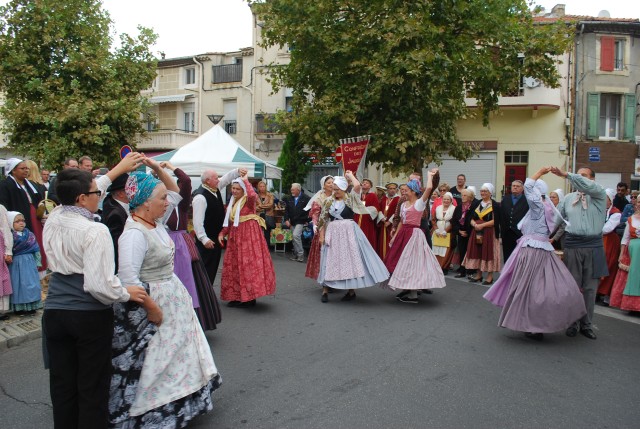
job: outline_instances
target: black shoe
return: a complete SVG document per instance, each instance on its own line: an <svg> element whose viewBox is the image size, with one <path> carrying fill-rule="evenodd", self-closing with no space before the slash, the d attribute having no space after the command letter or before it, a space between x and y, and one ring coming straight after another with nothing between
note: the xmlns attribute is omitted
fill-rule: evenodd
<svg viewBox="0 0 640 429"><path fill-rule="evenodd" d="M410 292L407 290L403 290L394 297L399 300L400 299L408 294Z"/></svg>
<svg viewBox="0 0 640 429"><path fill-rule="evenodd" d="M542 341L544 337L543 333L537 333L525 332L525 337L535 340L540 341Z"/></svg>
<svg viewBox="0 0 640 429"><path fill-rule="evenodd" d="M441 270L443 271L443 275L446 275L444 276L448 275L449 271L450 270Z"/></svg>
<svg viewBox="0 0 640 429"><path fill-rule="evenodd" d="M454 278L462 278L466 277L466 274L464 273L459 273L455 275Z"/></svg>
<svg viewBox="0 0 640 429"><path fill-rule="evenodd" d="M482 281L482 277L478 278L472 277L467 281L474 283L480 282Z"/></svg>
<svg viewBox="0 0 640 429"><path fill-rule="evenodd" d="M597 337L593 330L589 328L585 328L587 329L581 329L580 332L582 335L592 340L595 340Z"/></svg>
<svg viewBox="0 0 640 429"><path fill-rule="evenodd" d="M405 303L418 304L418 298L401 297L401 298L397 299L401 302Z"/></svg>
<svg viewBox="0 0 640 429"><path fill-rule="evenodd" d="M425 294L433 294L433 291L429 289L422 289L421 292Z"/></svg>
<svg viewBox="0 0 640 429"><path fill-rule="evenodd" d="M327 293L323 293L321 297L321 302L323 303L327 303L328 301L328 295Z"/></svg>
<svg viewBox="0 0 640 429"><path fill-rule="evenodd" d="M227 304L228 307L236 307L240 304L242 303L239 301L229 301Z"/></svg>
<svg viewBox="0 0 640 429"><path fill-rule="evenodd" d="M235 306L238 308L245 308L252 307L256 305L256 301L254 298L254 300L243 302L242 302Z"/></svg>
<svg viewBox="0 0 640 429"><path fill-rule="evenodd" d="M571 326L566 330L565 334L569 337L574 337L577 335L578 329L576 326Z"/></svg>
<svg viewBox="0 0 640 429"><path fill-rule="evenodd" d="M9 315L5 314L1 315L0 316L0 321L8 320L10 318Z"/></svg>
<svg viewBox="0 0 640 429"><path fill-rule="evenodd" d="M21 316L26 314L26 311L22 310L16 310L18 311L14 311L14 314Z"/></svg>
<svg viewBox="0 0 640 429"><path fill-rule="evenodd" d="M354 293L351 293L347 292L341 299L341 301L350 301L355 299L356 297L355 291Z"/></svg>
<svg viewBox="0 0 640 429"><path fill-rule="evenodd" d="M26 315L34 315L36 314L36 310L28 310L27 312L26 310Z"/></svg>

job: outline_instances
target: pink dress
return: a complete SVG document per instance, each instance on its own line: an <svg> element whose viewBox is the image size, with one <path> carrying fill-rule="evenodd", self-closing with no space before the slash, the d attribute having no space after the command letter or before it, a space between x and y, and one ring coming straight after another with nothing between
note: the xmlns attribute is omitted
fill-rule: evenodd
<svg viewBox="0 0 640 429"><path fill-rule="evenodd" d="M420 290L425 289L442 288L446 286L444 276L439 263L429 247L424 234L420 228L420 222L426 204L420 199L407 209L406 204L402 205L400 214L402 221L402 225L394 239L385 259L385 265L392 275L387 285L392 289Z"/></svg>
<svg viewBox="0 0 640 429"><path fill-rule="evenodd" d="M239 301L244 302L275 293L276 281L272 260L264 238L263 229L254 217L240 222L236 228L232 223L221 231L222 235L227 235L227 240L221 282L221 299L227 301ZM257 195L250 183L245 181L247 192L247 200L240 212L240 216L255 215L255 210Z"/></svg>

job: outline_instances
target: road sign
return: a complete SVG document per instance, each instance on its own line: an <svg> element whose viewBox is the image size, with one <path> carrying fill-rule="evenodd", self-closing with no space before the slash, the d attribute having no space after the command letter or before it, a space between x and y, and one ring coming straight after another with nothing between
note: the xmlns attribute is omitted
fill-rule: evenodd
<svg viewBox="0 0 640 429"><path fill-rule="evenodd" d="M589 161L592 162L600 162L600 148L598 147L589 147Z"/></svg>
<svg viewBox="0 0 640 429"><path fill-rule="evenodd" d="M125 158L128 153L132 152L132 148L130 146L126 145L124 145L120 150L120 154L121 158Z"/></svg>
<svg viewBox="0 0 640 429"><path fill-rule="evenodd" d="M340 163L342 160L342 147L340 146L338 146L334 153L334 156L336 163Z"/></svg>

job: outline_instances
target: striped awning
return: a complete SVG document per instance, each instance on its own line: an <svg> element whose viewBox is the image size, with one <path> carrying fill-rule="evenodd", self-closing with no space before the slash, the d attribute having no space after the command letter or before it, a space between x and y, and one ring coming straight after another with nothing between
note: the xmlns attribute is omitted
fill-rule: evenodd
<svg viewBox="0 0 640 429"><path fill-rule="evenodd" d="M167 103L178 102L183 102L187 98L191 98L195 95L191 94L177 94L179 95L158 96L149 98L149 102L153 104Z"/></svg>

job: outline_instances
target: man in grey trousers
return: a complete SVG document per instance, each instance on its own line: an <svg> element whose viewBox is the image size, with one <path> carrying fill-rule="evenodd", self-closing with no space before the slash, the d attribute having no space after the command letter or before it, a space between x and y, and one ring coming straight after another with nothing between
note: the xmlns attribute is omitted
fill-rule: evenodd
<svg viewBox="0 0 640 429"><path fill-rule="evenodd" d="M608 272L603 245L602 232L606 216L606 201L607 197L604 188L595 182L595 172L588 167L580 168L576 174L565 172L559 168L552 167L551 172L560 177L567 178L576 191L568 194L558 207L561 214L568 222L565 232L564 261L567 267L582 290L587 314L577 321L566 330L566 335L573 338L579 332L586 337L593 340L597 338L593 330L592 322L597 289L600 277L607 276Z"/></svg>
<svg viewBox="0 0 640 429"><path fill-rule="evenodd" d="M302 189L300 183L293 183L291 186L291 196L284 199L285 206L284 221L285 225L292 230L293 242L293 256L289 259L300 262L304 262L304 249L302 243L302 234L304 226L310 221L308 212L304 210L310 198L306 194L302 193Z"/></svg>

